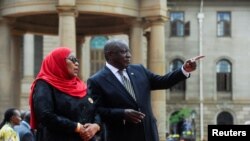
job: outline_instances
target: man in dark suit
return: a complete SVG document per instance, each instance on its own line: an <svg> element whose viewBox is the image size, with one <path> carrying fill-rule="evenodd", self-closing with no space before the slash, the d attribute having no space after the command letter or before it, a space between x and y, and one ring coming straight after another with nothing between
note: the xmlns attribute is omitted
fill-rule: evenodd
<svg viewBox="0 0 250 141"><path fill-rule="evenodd" d="M108 141L159 141L157 128L156 124L156 120L153 114L151 106L150 91L153 90L166 89L186 79L190 76L190 72L196 70L196 60L197 60L205 56L198 56L192 59L187 60L183 66L183 67L165 75L161 76L153 73L141 65L130 65L131 55L127 43L120 40L109 40L104 47L104 53L106 61L105 67L88 79L88 90L94 97L97 103L98 110L101 115L106 126Z"/></svg>
<svg viewBox="0 0 250 141"><path fill-rule="evenodd" d="M15 126L14 129L14 130L18 132L20 140L21 141L35 141L35 138L33 132L31 130L29 122L30 120L30 112L28 111L26 111L23 116L23 120L21 121L20 125Z"/></svg>

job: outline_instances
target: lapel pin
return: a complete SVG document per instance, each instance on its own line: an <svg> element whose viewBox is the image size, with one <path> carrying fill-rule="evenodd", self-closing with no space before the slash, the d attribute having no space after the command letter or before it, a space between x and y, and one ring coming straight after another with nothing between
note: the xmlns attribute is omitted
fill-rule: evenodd
<svg viewBox="0 0 250 141"><path fill-rule="evenodd" d="M88 100L92 105L93 103L93 99L89 97Z"/></svg>

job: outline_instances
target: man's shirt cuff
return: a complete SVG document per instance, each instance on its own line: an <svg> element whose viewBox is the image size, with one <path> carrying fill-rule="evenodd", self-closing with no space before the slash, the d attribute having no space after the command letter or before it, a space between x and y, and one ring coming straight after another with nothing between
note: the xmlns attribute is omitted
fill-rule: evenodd
<svg viewBox="0 0 250 141"><path fill-rule="evenodd" d="M183 65L181 69L183 73L186 77L190 77L190 73L184 70Z"/></svg>

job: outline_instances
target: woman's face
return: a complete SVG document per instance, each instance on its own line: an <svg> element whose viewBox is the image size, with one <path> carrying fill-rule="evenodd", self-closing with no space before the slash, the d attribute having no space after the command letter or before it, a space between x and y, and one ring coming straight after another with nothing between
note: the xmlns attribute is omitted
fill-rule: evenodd
<svg viewBox="0 0 250 141"><path fill-rule="evenodd" d="M77 58L72 54L74 53L70 53L68 57L66 59L67 68L69 73L71 77L76 77L78 75L79 69L79 62Z"/></svg>
<svg viewBox="0 0 250 141"><path fill-rule="evenodd" d="M17 109L16 111L15 109L14 114L11 118L11 121L13 125L19 125L22 119L21 120L21 115L19 111Z"/></svg>

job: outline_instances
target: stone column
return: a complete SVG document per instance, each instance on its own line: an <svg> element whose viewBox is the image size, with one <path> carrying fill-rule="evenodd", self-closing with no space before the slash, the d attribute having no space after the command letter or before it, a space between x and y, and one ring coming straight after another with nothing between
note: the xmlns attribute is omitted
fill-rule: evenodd
<svg viewBox="0 0 250 141"><path fill-rule="evenodd" d="M13 35L10 30L11 26L12 25L9 25L15 21L8 21L4 19L0 19L0 34L1 32L0 41L0 71L0 114L2 114L7 108L12 107L19 107L20 84L20 45L21 39L19 35Z"/></svg>
<svg viewBox="0 0 250 141"><path fill-rule="evenodd" d="M29 96L31 83L33 82L34 78L34 59L35 61L34 54L34 35L32 34L24 34L23 39L24 39L23 50L23 76L21 88L21 97L20 99L21 103L21 107L24 111L25 110L29 109L29 104L27 104Z"/></svg>
<svg viewBox="0 0 250 141"><path fill-rule="evenodd" d="M88 56L90 56L89 52L90 54L89 50L86 49L86 47L84 47L85 38L83 37L78 37L77 40L77 50L76 55L79 60L79 69L80 67L79 77L85 82L86 82L89 76L90 65L89 61L90 63L90 57Z"/></svg>
<svg viewBox="0 0 250 141"><path fill-rule="evenodd" d="M12 97L13 91L11 91L11 88L13 88L13 86L11 86L11 77L12 79L11 72L11 64L10 66L11 60L10 39L11 37L10 32L10 28L7 21L3 19L0 19L0 34L1 32L0 41L0 69L0 93L0 113L3 114L3 113L6 109L6 107L13 106L13 99L11 99Z"/></svg>
<svg viewBox="0 0 250 141"><path fill-rule="evenodd" d="M90 45L88 44L86 44L86 42L89 43L88 41L90 40L90 37L87 38L87 40L85 36L84 38L82 38L81 50L79 51L81 54L82 55L78 58L81 60L80 66L81 66L80 72L81 70L81 76L82 80L84 80L86 82L90 75L91 68L90 61Z"/></svg>
<svg viewBox="0 0 250 141"><path fill-rule="evenodd" d="M24 53L24 80L25 78L29 78L33 79L34 75L34 35L30 34L25 34L24 37L23 54Z"/></svg>
<svg viewBox="0 0 250 141"><path fill-rule="evenodd" d="M72 51L76 53L76 29L75 24L76 20L75 19L77 15L75 3L75 0L59 0L59 3L57 8L59 16L59 45L62 46L66 46L70 48L71 48Z"/></svg>
<svg viewBox="0 0 250 141"><path fill-rule="evenodd" d="M132 63L135 64L144 64L142 65L146 66L145 55L146 57L146 49L143 45L143 32L142 23L141 19L137 18L139 19L134 19L131 23L131 28L129 38L130 47L132 55Z"/></svg>
<svg viewBox="0 0 250 141"><path fill-rule="evenodd" d="M22 34L18 33L14 33L13 35L12 33L11 44L11 79L11 90L13 93L12 97L14 104L16 107L20 107L20 103L21 87L21 59L21 53L23 38ZM27 104L27 101L26 102Z"/></svg>
<svg viewBox="0 0 250 141"><path fill-rule="evenodd" d="M147 18L151 23L151 32L149 50L150 50L149 55L149 62L148 66L151 71L156 73L162 75L166 73L166 69L165 64L166 66L165 53L165 41L164 26L166 19L167 18L163 17L159 16L160 17L153 17ZM159 133L160 141L165 141L166 123L166 94L165 90L160 90L152 92L152 105L154 113L157 119L157 124Z"/></svg>
<svg viewBox="0 0 250 141"><path fill-rule="evenodd" d="M149 60L150 62L149 58L150 46L150 31L145 31L144 35L146 39L147 45L146 44L147 49L146 56L146 66L149 66Z"/></svg>

